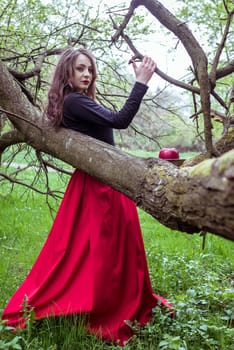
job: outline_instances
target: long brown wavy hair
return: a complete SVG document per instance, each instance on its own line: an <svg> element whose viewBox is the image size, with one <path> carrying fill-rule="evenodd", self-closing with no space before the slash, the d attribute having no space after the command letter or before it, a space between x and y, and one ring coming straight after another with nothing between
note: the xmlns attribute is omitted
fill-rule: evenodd
<svg viewBox="0 0 234 350"><path fill-rule="evenodd" d="M74 49L76 48L68 48L62 53L55 69L54 74L50 88L48 92L48 101L47 105L45 109L45 115L51 125L56 126L60 126L63 114L63 107L64 97L75 90L70 82L74 74L74 68L77 57L81 54L86 55L90 60L92 65L93 73L92 79L91 83L85 92L87 96L92 97L90 98L95 99L96 91L96 84L97 72L95 60L93 54L88 50L84 48Z"/></svg>

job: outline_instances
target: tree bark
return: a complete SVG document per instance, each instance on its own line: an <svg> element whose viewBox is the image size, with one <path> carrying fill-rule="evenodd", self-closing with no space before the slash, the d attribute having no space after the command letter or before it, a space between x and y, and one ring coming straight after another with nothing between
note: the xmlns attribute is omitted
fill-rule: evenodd
<svg viewBox="0 0 234 350"><path fill-rule="evenodd" d="M36 149L50 154L55 157L60 159L106 183L125 194L133 200L142 208L162 223L170 228L192 233L205 230L223 237L234 240L234 151L226 152L222 157L206 160L194 167L178 167L169 162L153 158L147 159L131 156L107 144L71 130L61 128L57 130L43 126L40 112L30 104L4 65L0 62L0 95L1 107L8 111L9 118L28 144Z"/></svg>

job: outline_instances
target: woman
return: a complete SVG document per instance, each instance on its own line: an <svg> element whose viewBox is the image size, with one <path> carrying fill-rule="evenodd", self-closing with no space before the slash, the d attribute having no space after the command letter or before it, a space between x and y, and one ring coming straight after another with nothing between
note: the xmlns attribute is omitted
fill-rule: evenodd
<svg viewBox="0 0 234 350"><path fill-rule="evenodd" d="M143 325L151 319L151 313L158 301L167 302L162 298L152 293L142 237L135 203L122 194L79 170L74 170L50 233L35 263L26 279L12 297L4 311L3 318L11 325L18 327L25 327L24 303L25 299L29 308L34 308L35 320L53 315L85 314L88 318L87 329L104 339L117 341L123 344L132 334L131 328L127 325L126 320L137 321ZM95 103L96 68L94 58L88 50L71 48L65 51L61 56L56 68L48 97L48 104L46 112L51 124L76 130L110 144L114 145L113 128L119 129L127 128L138 110L143 97L147 90L147 84L156 69L154 61L146 56L140 65L133 64L136 80L130 95L120 112L113 112Z"/></svg>

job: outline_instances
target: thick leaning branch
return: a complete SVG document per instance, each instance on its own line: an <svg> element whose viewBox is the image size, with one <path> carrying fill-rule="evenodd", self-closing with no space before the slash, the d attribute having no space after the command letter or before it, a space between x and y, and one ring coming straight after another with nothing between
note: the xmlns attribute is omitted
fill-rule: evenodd
<svg viewBox="0 0 234 350"><path fill-rule="evenodd" d="M168 227L191 233L205 230L234 241L234 150L226 154L221 158L208 160L192 168L179 168L168 162L156 159L146 159L132 156L121 151L114 147L71 130L60 128L57 132L52 128L40 128L40 116L37 111L20 91L19 87L7 70L5 66L0 63L0 97L3 108L12 110L9 118L31 146L39 151L48 153L55 157L60 159L106 183L125 194L136 202L143 209ZM19 113L23 118L18 118ZM24 120L30 120L29 124ZM14 95L14 101L11 100Z"/></svg>
<svg viewBox="0 0 234 350"><path fill-rule="evenodd" d="M36 127L35 131L31 126L27 130L27 137L33 147L50 154L86 172L122 192L132 199L142 208L162 223L170 228L191 233L206 230L234 241L234 151L227 153L220 159L207 160L193 168L178 168L170 163L155 159L144 159L128 155L116 148L78 133L61 128L57 133L53 130L45 128L41 135Z"/></svg>

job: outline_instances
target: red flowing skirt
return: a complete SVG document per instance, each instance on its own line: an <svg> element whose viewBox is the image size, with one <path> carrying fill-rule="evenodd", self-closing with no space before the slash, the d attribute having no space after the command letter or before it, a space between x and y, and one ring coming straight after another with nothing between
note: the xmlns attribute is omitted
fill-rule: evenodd
<svg viewBox="0 0 234 350"><path fill-rule="evenodd" d="M10 325L21 328L25 326L25 317L23 304L26 296L28 305L34 309L35 319L39 319L52 316L75 314L88 314L88 330L98 334L104 339L123 342L132 335L130 327L126 324L124 320L137 321L142 325L151 320L152 309L157 305L157 298L152 291L138 216L135 203L124 195L99 181L76 169L71 178L49 235L35 263L22 284L10 300L3 313L2 318Z"/></svg>

